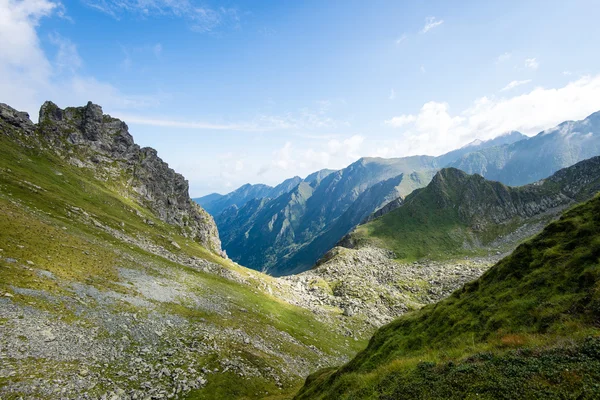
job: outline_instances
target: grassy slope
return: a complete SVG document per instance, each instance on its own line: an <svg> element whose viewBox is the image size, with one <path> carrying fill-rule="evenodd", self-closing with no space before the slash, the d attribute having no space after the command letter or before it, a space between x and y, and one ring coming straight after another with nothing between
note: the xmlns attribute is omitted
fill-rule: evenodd
<svg viewBox="0 0 600 400"><path fill-rule="evenodd" d="M0 134L0 250L0 291L14 294L13 301L26 307L31 306L46 311L67 322L85 323L84 317L75 314L72 306L34 295L16 293L15 288L42 290L54 296L74 296L65 282L81 282L103 291L110 290L126 294L134 291L119 275L119 268L143 269L150 264L159 267L147 272L155 274L157 269L181 274L183 282L193 291L205 290L207 295L214 295L226 302L231 313L225 316L174 303L159 304L164 311L193 321L198 318L223 328L240 328L250 334L261 334L270 326L289 334L304 346L313 345L332 356L351 354L361 348L362 342L350 342L340 334L335 333L306 310L285 303L254 288L271 278L252 273L210 252L198 244L181 236L178 228L163 223L147 210L121 194L125 192L121 178L102 182L95 179L90 171L69 165L59 158L32 147L27 150ZM261 378L243 378L228 374L215 376L204 389L192 394L196 398L256 398L258 393L269 393L284 396L296 390L301 383L298 377L290 376L279 389L274 382ZM144 237L176 254L206 259L235 272L248 281L247 285L180 265L119 240L81 218L81 212L74 211L74 207L85 210L93 220L132 237ZM244 357L256 366L281 368L282 360L261 352L249 353L233 344L222 351L227 354L245 351ZM318 363L317 355L306 354L305 347L296 346L282 350L291 357L302 356ZM36 268L48 271L55 276L50 279L21 266L30 260ZM129 311L144 314L144 310L125 304L114 312ZM42 369L47 361L40 359L32 361ZM181 246L181 251L171 244L172 239ZM154 221L153 227L145 223L145 218ZM7 262L8 258L17 259L17 264Z"/></svg>
<svg viewBox="0 0 600 400"><path fill-rule="evenodd" d="M488 254L491 249L505 251L513 247L512 240L498 247L488 248L495 240L514 231L524 224L548 223L553 215L542 214L525 220L517 216L500 224L492 222L495 216L484 214L480 215L476 213L472 220L467 220L459 215L458 207L469 207L468 202L473 202L471 207L485 209L487 204L499 207L508 199L525 203L538 202L544 196L554 197L560 190L560 185L547 179L542 185L531 185L520 187L508 187L498 182L488 181L478 175L469 175L457 170L447 169L440 172L444 176L434 178L434 182L427 187L416 191L408 197L404 205L395 210L359 227L352 234L352 239L361 244L369 244L394 251L400 260L409 261L425 258L440 260L465 256L478 256ZM581 200L589 199L594 194L582 189L577 198ZM565 171L565 175L576 172L573 168ZM591 182L589 188L595 187ZM472 225L478 226L476 231Z"/></svg>
<svg viewBox="0 0 600 400"><path fill-rule="evenodd" d="M403 317L379 330L371 340L369 346L352 361L338 370L325 370L310 377L297 399L397 398L400 394L415 398L596 398L600 395L600 327L600 195L565 213L561 219L551 224L539 235L518 247L512 255L502 260L479 279L457 291L448 299Z"/></svg>

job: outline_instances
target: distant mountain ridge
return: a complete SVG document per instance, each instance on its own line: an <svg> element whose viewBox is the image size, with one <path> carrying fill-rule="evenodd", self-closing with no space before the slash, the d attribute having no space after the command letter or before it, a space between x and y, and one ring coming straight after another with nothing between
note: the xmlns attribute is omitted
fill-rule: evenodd
<svg viewBox="0 0 600 400"><path fill-rule="evenodd" d="M339 171L320 171L307 177L304 188L287 186L291 191L282 194L283 198L274 198L259 187L251 191L247 185L211 204L206 204L206 209L214 215L226 250L233 259L251 268L266 271L274 275L285 275L310 269L313 264L358 224L390 211L402 204L404 197L416 189L426 186L437 171L445 167L453 167L513 186L531 183L551 175L560 169L587 158L600 154L600 112L578 122L566 122L531 138L514 131L486 141L474 141L461 148L437 157L427 156L415 156L391 159L375 158L363 158ZM396 186L384 183L396 178ZM249 203L252 198L269 200ZM249 204L246 210L237 204ZM236 203L232 198L243 199ZM287 196L294 191L295 196Z"/></svg>
<svg viewBox="0 0 600 400"><path fill-rule="evenodd" d="M232 206L239 208L243 207L249 200L267 198L274 199L292 190L302 182L312 183L319 182L327 176L336 170L324 169L308 175L304 180L297 176L287 179L281 183L274 187L262 184L246 184L235 190L225 195L214 193L201 197L192 199L207 210L210 214L215 216Z"/></svg>
<svg viewBox="0 0 600 400"><path fill-rule="evenodd" d="M512 143L478 150L469 153L448 165L462 170L470 174L477 173L489 179L499 181L511 186L518 186L533 182L551 175L559 169L572 165L577 162L600 154L600 110L580 121L566 121L554 128L546 130L532 137Z"/></svg>
<svg viewBox="0 0 600 400"><path fill-rule="evenodd" d="M416 189L427 185L438 169L442 167L441 163L462 155L465 150L457 150L450 155L436 156L414 156L390 159L365 157L339 171L322 171L312 174L297 187L277 198L265 201L266 197L249 201L242 207L231 206L215 216L225 248L230 257L248 267L265 271L274 275L286 275L310 269L315 262L338 242L349 231L372 213L395 199L401 199ZM523 135L515 132L490 141L470 144L471 150L522 139Z"/></svg>
<svg viewBox="0 0 600 400"><path fill-rule="evenodd" d="M428 186L409 195L399 207L358 227L341 241L340 245L351 248L374 246L393 251L396 257L408 261L423 258L458 257L468 254L476 255L482 251L486 252L513 246L526 237L535 233L567 207L577 202L587 200L600 190L600 157L594 157L559 171L548 178L532 184L518 187L510 187L498 182L487 180L479 175L471 175L454 168L446 168L439 171Z"/></svg>

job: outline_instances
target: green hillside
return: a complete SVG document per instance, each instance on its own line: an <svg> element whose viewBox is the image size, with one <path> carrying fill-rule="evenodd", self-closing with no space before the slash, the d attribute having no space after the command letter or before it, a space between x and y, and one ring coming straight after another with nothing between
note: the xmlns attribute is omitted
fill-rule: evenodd
<svg viewBox="0 0 600 400"><path fill-rule="evenodd" d="M557 221L550 224L536 237L518 247L512 255L502 260L479 279L463 287L447 299L402 317L379 330L371 340L368 347L349 363L337 370L324 370L309 377L296 399L325 399L462 398L498 399L522 398L591 399L600 397L600 195L568 211Z"/></svg>
<svg viewBox="0 0 600 400"><path fill-rule="evenodd" d="M536 183L519 187L509 187L498 182L489 181L478 175L469 175L452 167L439 171L428 186L409 195L403 205L384 215L358 227L341 243L348 243L354 247L372 246L392 250L400 260L411 261L423 258L434 259L448 259L462 256L485 255L491 252L510 250L520 241L537 232L569 205L588 199L600 189L600 157L595 157L559 171L547 179Z"/></svg>
<svg viewBox="0 0 600 400"><path fill-rule="evenodd" d="M113 393L121 398L168 398L286 398L296 391L309 371L342 361L365 345L364 340L349 340L340 326L338 313L324 310L319 315L286 302L289 289L267 276L241 267L219 255L219 249L208 250L188 232L192 223L183 218L181 226L164 222L148 202L141 201L134 190L135 180L128 169L110 168L123 161L109 159L105 152L94 153L99 161L93 166L80 166L78 161L91 159L89 144L72 145L66 140L59 147L52 141L78 133L77 126L67 132L48 121L46 128L13 118L14 110L3 108L0 117L0 398L80 398L84 394L96 398ZM198 208L197 223L209 227L212 219ZM113 120L104 115L97 129L103 132ZM162 172L155 170L150 182L159 186ZM146 160L134 165L138 176L143 172ZM172 198L187 195L187 189L167 194ZM86 113L85 107L63 112ZM350 327L356 322L343 318Z"/></svg>

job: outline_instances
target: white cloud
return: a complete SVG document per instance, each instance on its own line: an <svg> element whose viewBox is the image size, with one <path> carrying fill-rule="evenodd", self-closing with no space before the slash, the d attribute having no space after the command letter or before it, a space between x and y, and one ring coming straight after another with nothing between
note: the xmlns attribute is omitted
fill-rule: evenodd
<svg viewBox="0 0 600 400"><path fill-rule="evenodd" d="M342 168L355 161L359 158L365 139L362 135L353 135L344 139L334 139L328 140L326 144L318 148L310 147L297 148L289 141L285 143L283 147L273 152L270 162L262 166L258 171L258 175L263 176L268 174L276 176L280 179L284 178L288 175L293 174L306 175L317 170L325 168Z"/></svg>
<svg viewBox="0 0 600 400"><path fill-rule="evenodd" d="M426 69L425 69L424 65L421 65L420 67L420 71L422 74L426 73Z"/></svg>
<svg viewBox="0 0 600 400"><path fill-rule="evenodd" d="M192 30L203 33L215 31L218 27L239 27L239 14L237 9L224 7L212 8L201 6L196 2L189 0L85 0L86 4L91 7L118 19L121 15L126 13L138 15L142 17L169 16L185 19L189 23Z"/></svg>
<svg viewBox="0 0 600 400"><path fill-rule="evenodd" d="M389 95L389 100L393 100L392 101L396 99L396 91L392 88Z"/></svg>
<svg viewBox="0 0 600 400"><path fill-rule="evenodd" d="M525 67L526 67L533 70L537 70L539 67L539 63L536 58L529 58L525 60Z"/></svg>
<svg viewBox="0 0 600 400"><path fill-rule="evenodd" d="M336 120L328 116L327 113L332 103L326 100L316 101L317 108L306 107L299 110L281 115L259 115L247 121L229 121L221 122L193 121L168 118L162 118L154 116L138 115L125 112L116 113L116 116L131 124L135 124L151 126L181 128L203 130L224 130L246 132L261 132L287 130L315 130L350 126L348 122Z"/></svg>
<svg viewBox="0 0 600 400"><path fill-rule="evenodd" d="M526 79L528 80L516 80L512 81L503 88L502 87L501 91L508 91L517 87L520 86L527 84L531 82L531 79Z"/></svg>
<svg viewBox="0 0 600 400"><path fill-rule="evenodd" d="M512 55L511 53L507 52L504 53L497 57L496 62L498 63L502 63L507 61L511 59Z"/></svg>
<svg viewBox="0 0 600 400"><path fill-rule="evenodd" d="M30 111L34 109L36 88L42 88L46 86L52 73L52 67L41 48L36 30L40 20L51 15L61 8L60 3L44 0L26 0L22 1L6 0L0 0L0 93L11 95L9 99L14 106Z"/></svg>
<svg viewBox="0 0 600 400"><path fill-rule="evenodd" d="M425 24L421 31L419 31L423 34L428 32L436 27L437 27L443 24L445 22L442 20L437 20L436 17L432 16L426 18Z"/></svg>
<svg viewBox="0 0 600 400"><path fill-rule="evenodd" d="M410 123L414 122L417 118L413 115L402 115L400 116L394 117L388 120L384 121L384 124L395 128L399 128Z"/></svg>
<svg viewBox="0 0 600 400"><path fill-rule="evenodd" d="M401 36L397 38L395 42L397 46L404 42L408 39L408 35L406 34L402 34Z"/></svg>
<svg viewBox="0 0 600 400"><path fill-rule="evenodd" d="M411 121L397 126L405 128L399 140L388 145L392 150L387 152L387 156L396 156L412 154L439 154L459 147L475 139L490 139L508 131L515 130L531 135L552 127L566 120L583 118L600 109L600 75L584 77L559 88L536 88L527 93L511 97L482 97L475 100L471 106L457 114L452 114L447 103L427 102L416 115L402 115L386 121L387 126L395 126L388 121Z"/></svg>
<svg viewBox="0 0 600 400"><path fill-rule="evenodd" d="M55 32L49 35L49 38L51 43L57 47L57 53L55 59L56 68L58 72L69 71L73 73L80 68L84 63L78 53L76 45L68 39Z"/></svg>
<svg viewBox="0 0 600 400"><path fill-rule="evenodd" d="M286 129L292 126L286 124L283 120L279 120L275 118L261 117L252 122L230 123L220 123L197 121L189 121L157 118L153 117L139 116L133 114L121 113L114 115L130 124L134 124L152 126L204 130L219 130L257 132L284 129Z"/></svg>
<svg viewBox="0 0 600 400"><path fill-rule="evenodd" d="M561 73L565 76L571 76L572 74L572 72L567 70L566 70Z"/></svg>
<svg viewBox="0 0 600 400"><path fill-rule="evenodd" d="M103 105L107 109L137 109L156 106L159 99L149 96L126 95L113 86L89 76L80 75L78 71L83 63L73 42L55 32L49 36L49 40L56 48L56 54L52 63L40 46L40 41L36 30L42 18L54 16L64 17L64 7L58 1L42 0L0 0L0 93L6 94L6 100L15 108L27 111L35 121L39 107L44 100L51 99L61 105L85 104L92 95L94 101Z"/></svg>

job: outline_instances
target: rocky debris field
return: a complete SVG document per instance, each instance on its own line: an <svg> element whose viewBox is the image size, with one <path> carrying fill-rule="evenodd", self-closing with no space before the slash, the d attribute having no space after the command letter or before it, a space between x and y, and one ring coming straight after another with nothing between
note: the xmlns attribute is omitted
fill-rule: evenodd
<svg viewBox="0 0 600 400"><path fill-rule="evenodd" d="M325 256L317 267L302 274L281 278L290 283L295 290L295 302L304 307L332 307L339 308L345 316L357 316L372 326L378 327L407 312L438 301L446 297L466 283L476 279L501 258L501 254L479 258L466 257L460 260L440 261L430 261L424 260L411 263L401 263L395 260L394 252L374 247L365 247L358 249L351 249L336 247Z"/></svg>
<svg viewBox="0 0 600 400"><path fill-rule="evenodd" d="M207 288L204 294L200 282L194 282L195 274L158 264L153 266L144 259L147 270L124 268L119 269L123 290L99 290L91 285L60 280L51 273L9 257L1 257L1 268L21 269L58 284L64 289L63 295L11 286L0 294L0 395L9 397L41 398L156 399L182 398L193 390L204 387L215 375L229 373L239 377L267 379L282 387L322 366L338 364L347 360L347 356L328 354L313 345L308 345L271 325L265 325L260 332L249 326L247 330L235 323L236 314L249 312L233 304L229 298ZM248 361L249 352L278 361L279 368L269 364L262 366ZM178 308L185 309L191 314L206 315L185 317ZM305 357L288 351L289 346L309 356Z"/></svg>

